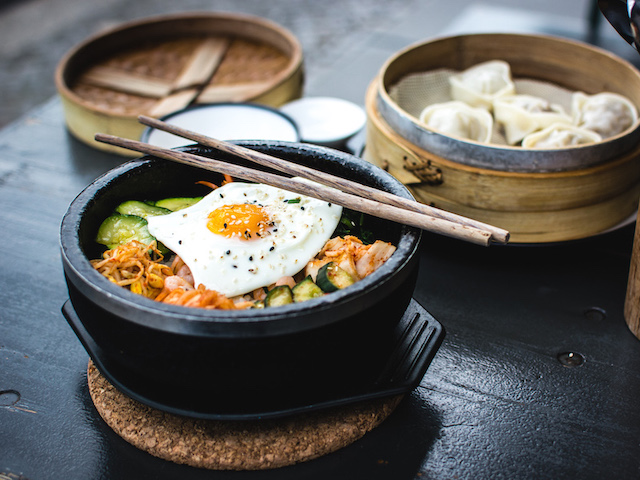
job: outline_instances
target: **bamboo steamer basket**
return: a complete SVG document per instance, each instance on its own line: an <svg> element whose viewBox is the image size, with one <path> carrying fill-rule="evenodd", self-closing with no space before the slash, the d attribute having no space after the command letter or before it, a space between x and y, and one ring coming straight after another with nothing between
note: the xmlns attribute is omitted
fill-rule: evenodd
<svg viewBox="0 0 640 480"><path fill-rule="evenodd" d="M568 90L593 94L606 91L624 95L636 105L640 105L640 73L629 63L603 50L575 41L540 35L498 34L476 34L441 38L411 46L390 57L368 88L365 100L367 115L365 158L387 170L405 184L419 201L509 230L511 234L510 243L535 244L575 240L595 235L624 223L636 213L640 191L640 129L637 122L625 132L599 143L548 150L536 150L504 145L485 144L448 137L428 129L417 117L398 105L390 94L394 85L413 74L442 68L460 71L486 61L499 59L509 63L514 78L523 78L552 83Z"/></svg>
<svg viewBox="0 0 640 480"><path fill-rule="evenodd" d="M276 107L302 96L303 84L303 55L300 43L288 30L268 20L243 14L194 12L159 16L125 23L89 38L71 49L60 61L55 72L55 83L62 102L68 129L77 138L93 147L126 156L136 155L131 151L94 141L95 132L107 133L138 140L145 129L136 119L141 114L159 118L191 105L224 102L250 102Z"/></svg>

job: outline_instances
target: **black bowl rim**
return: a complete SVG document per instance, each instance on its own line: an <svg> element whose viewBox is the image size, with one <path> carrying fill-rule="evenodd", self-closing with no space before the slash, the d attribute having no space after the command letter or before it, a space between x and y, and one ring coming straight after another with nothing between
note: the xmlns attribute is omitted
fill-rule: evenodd
<svg viewBox="0 0 640 480"><path fill-rule="evenodd" d="M94 201L95 195L108 186L110 181L128 172L162 160L147 155L124 163L104 173L81 191L71 203L61 222L60 235L60 244L63 266L67 279L90 300L117 315L151 329L186 334L249 337L290 332L292 322L296 332L319 327L336 322L361 310L359 306L372 295L378 296L380 288L402 281L401 274L415 259L422 236L422 230L402 225L396 252L387 262L372 274L344 291L338 291L324 297L271 309L233 310L209 310L162 304L133 293L110 282L94 269L81 248L78 230L84 210ZM266 149L273 153L291 151L318 155L332 161L339 161L367 174L375 176L386 189L403 197L414 199L408 189L394 177L382 169L356 156L326 147L294 142L272 141L237 141L231 142L249 148ZM176 149L186 151L203 151L201 146L191 145ZM313 321L299 321L300 317L311 314ZM318 314L329 309L334 310L330 316Z"/></svg>

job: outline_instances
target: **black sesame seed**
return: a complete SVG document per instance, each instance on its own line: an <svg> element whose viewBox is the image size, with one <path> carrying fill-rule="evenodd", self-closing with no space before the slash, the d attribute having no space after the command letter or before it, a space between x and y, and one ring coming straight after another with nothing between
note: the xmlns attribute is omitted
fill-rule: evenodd
<svg viewBox="0 0 640 480"><path fill-rule="evenodd" d="M237 265L232 265L232 267L237 269L238 268Z"/></svg>
<svg viewBox="0 0 640 480"><path fill-rule="evenodd" d="M303 206L300 207L301 210L305 210L305 207Z"/></svg>
<svg viewBox="0 0 640 480"><path fill-rule="evenodd" d="M269 251L273 251L275 248L275 246L271 246L269 250Z"/></svg>
<svg viewBox="0 0 640 480"><path fill-rule="evenodd" d="M182 245L182 240L179 240L178 243L180 245Z"/></svg>
<svg viewBox="0 0 640 480"><path fill-rule="evenodd" d="M250 256L249 259L249 261L253 261L253 256Z"/></svg>

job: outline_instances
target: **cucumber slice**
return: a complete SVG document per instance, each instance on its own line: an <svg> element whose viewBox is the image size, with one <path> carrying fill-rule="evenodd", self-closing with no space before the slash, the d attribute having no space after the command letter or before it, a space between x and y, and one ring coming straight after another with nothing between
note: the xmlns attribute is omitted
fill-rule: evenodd
<svg viewBox="0 0 640 480"><path fill-rule="evenodd" d="M149 233L146 219L132 215L113 215L106 218L100 226L97 233L96 240L100 244L105 245L110 249L123 244L136 240L148 245L156 239Z"/></svg>
<svg viewBox="0 0 640 480"><path fill-rule="evenodd" d="M317 284L324 292L328 293L336 291L347 287L355 282L352 276L333 262L328 262L319 269L317 274L316 281Z"/></svg>
<svg viewBox="0 0 640 480"><path fill-rule="evenodd" d="M277 286L270 290L265 299L265 306L269 307L285 305L293 303L293 296L291 288L287 285L281 285Z"/></svg>
<svg viewBox="0 0 640 480"><path fill-rule="evenodd" d="M132 200L121 203L114 211L122 215L134 215L145 219L149 216L165 215L166 214L171 213L171 210L159 206L153 205L141 201Z"/></svg>
<svg viewBox="0 0 640 480"><path fill-rule="evenodd" d="M312 299L321 296L323 296L325 292L312 280L311 276L307 276L306 278L297 284L292 288L293 298L293 302L300 302Z"/></svg>
<svg viewBox="0 0 640 480"><path fill-rule="evenodd" d="M163 199L155 202L155 206L167 209L173 211L182 210L180 209L186 208L195 204L204 197L179 197Z"/></svg>

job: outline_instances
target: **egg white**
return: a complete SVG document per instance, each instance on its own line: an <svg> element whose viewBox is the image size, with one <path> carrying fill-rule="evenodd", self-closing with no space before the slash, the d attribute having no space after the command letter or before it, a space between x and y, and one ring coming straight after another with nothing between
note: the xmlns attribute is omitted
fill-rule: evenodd
<svg viewBox="0 0 640 480"><path fill-rule="evenodd" d="M246 293L274 283L283 276L291 276L303 269L307 262L317 254L331 237L341 217L343 207L267 185L241 182L231 182L213 191L193 206L165 215L148 217L148 227L151 234L179 256L191 270L196 286L202 284L208 289L215 290L230 297ZM237 237L228 238L210 231L207 227L209 213L222 206L257 202L264 209L275 224L269 236L247 240ZM288 203L294 198L297 203Z"/></svg>

